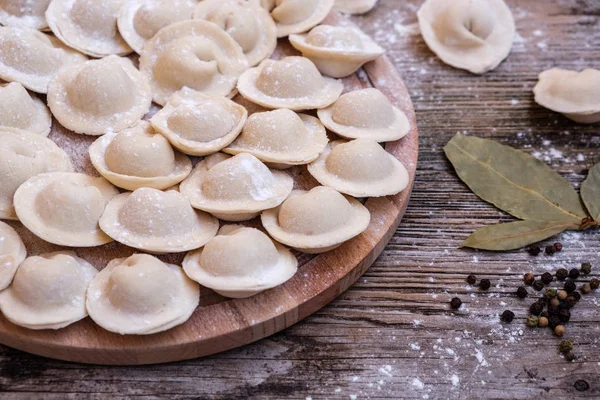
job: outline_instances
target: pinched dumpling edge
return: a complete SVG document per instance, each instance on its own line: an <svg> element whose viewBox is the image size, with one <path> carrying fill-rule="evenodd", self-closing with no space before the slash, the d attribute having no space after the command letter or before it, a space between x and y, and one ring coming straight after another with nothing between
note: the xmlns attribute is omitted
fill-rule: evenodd
<svg viewBox="0 0 600 400"><path fill-rule="evenodd" d="M543 71L539 74L537 83L533 89L536 103L553 111L558 112L564 115L568 118L576 122L583 123L594 123L600 121L600 95L598 95L597 104L591 104L586 107L575 105L570 103L569 99L562 97L553 96L550 92L555 80L560 79L565 75L570 75L574 76L583 72L556 68ZM599 76L600 71L596 70Z"/></svg>
<svg viewBox="0 0 600 400"><path fill-rule="evenodd" d="M335 3L333 9L340 12L344 13L353 14L364 14L368 12L374 8L378 0L335 0Z"/></svg>
<svg viewBox="0 0 600 400"><path fill-rule="evenodd" d="M339 80L324 76L322 78L324 84L319 92L311 96L296 98L281 98L268 95L259 90L256 85L256 82L265 63L273 60L263 60L258 66L247 70L241 75L238 81L237 88L242 96L254 103L269 109L286 108L295 111L308 110L322 108L329 106L339 98L344 89L344 84Z"/></svg>
<svg viewBox="0 0 600 400"><path fill-rule="evenodd" d="M194 230L183 235L170 237L165 235L155 236L142 236L130 231L119 222L119 213L133 192L127 192L115 196L107 205L104 212L99 221L99 225L104 232L118 242L137 249L146 251L155 254L174 253L187 251L199 248L215 236L219 227L219 221L211 215L196 209L192 209L197 218ZM147 215L148 218L152 219L152 215Z"/></svg>
<svg viewBox="0 0 600 400"><path fill-rule="evenodd" d="M288 36L291 34L306 32L323 21L328 15L333 8L335 0L318 0L317 8L314 10L310 17L302 21L292 24L287 24L279 23L275 20L277 28L277 36L280 38ZM276 3L275 6L271 11L276 7Z"/></svg>
<svg viewBox="0 0 600 400"><path fill-rule="evenodd" d="M281 207L285 202L281 205L275 208L263 211L261 215L262 224L269 234L272 237L277 241L300 251L311 254L317 254L332 250L347 241L357 236L363 232L368 228L370 221L370 212L363 204L350 196L342 194L352 208L354 216L347 216L351 223L335 231L322 233L317 235L310 235L297 233L286 230L280 225L278 220ZM305 190L294 190L287 199L310 192Z"/></svg>
<svg viewBox="0 0 600 400"><path fill-rule="evenodd" d="M44 137L48 136L51 130L52 122L52 115L49 109L43 101L38 97L26 91L27 95L31 98L35 107L37 115L32 118L36 120L36 125L32 125L27 128L21 128L5 125L4 126L0 125L0 129L7 128L21 129ZM17 84L24 88L24 86L18 82L11 82L6 84L0 83L0 87Z"/></svg>
<svg viewBox="0 0 600 400"><path fill-rule="evenodd" d="M302 165L314 161L324 149L329 141L325 128L318 118L305 114L297 114L300 118L305 126L311 133L315 140L309 144L313 148L305 148L303 153L299 154L291 154L283 152L273 152L263 151L256 149L238 146L235 145L235 141L228 147L222 150L224 152L233 155L241 153L248 153L253 155L266 164L271 168L282 169L296 165Z"/></svg>
<svg viewBox="0 0 600 400"><path fill-rule="evenodd" d="M385 50L375 43L373 40L358 29L352 28L344 28L354 30L360 37L365 47L363 50L349 50L341 48L321 47L312 45L306 41L307 37L309 33L299 34L293 34L289 36L289 40L293 47L302 53L303 56L310 59L324 75L330 76L334 78L340 78L348 76L356 72L360 67L366 63L374 60L385 54Z"/></svg>
<svg viewBox="0 0 600 400"><path fill-rule="evenodd" d="M6 237L15 244L15 247L10 249L10 253L0 254L0 263L2 266L2 270L0 274L0 291L4 290L10 285L18 267L27 256L27 250L19 234L9 225L1 221L0 222L0 237Z"/></svg>
<svg viewBox="0 0 600 400"><path fill-rule="evenodd" d="M150 120L150 122L156 131L159 132L168 139L172 146L186 154L197 156L205 156L219 151L233 142L241 132L248 116L248 111L242 106L225 97L221 96L202 93L186 87L177 92L170 97L165 106L154 115ZM172 113L181 105L198 104L205 100L218 102L223 108L235 113L236 123L229 133L220 138L207 142L201 142L182 138L168 126L168 120Z"/></svg>
<svg viewBox="0 0 600 400"><path fill-rule="evenodd" d="M344 125L336 122L333 118L333 114L336 103L325 108L317 110L318 117L325 127L343 138L352 139L362 138L363 139L370 139L379 142L395 141L404 137L410 132L411 126L406 114L391 103L395 118L393 124L386 128L366 128Z"/></svg>
<svg viewBox="0 0 600 400"><path fill-rule="evenodd" d="M50 30L45 16L45 12L40 16L31 15L17 16L0 9L0 25L7 26L7 27L14 26L18 26L43 31ZM28 22L24 21L28 20Z"/></svg>
<svg viewBox="0 0 600 400"><path fill-rule="evenodd" d="M108 200L119 194L118 190L102 177L92 177L81 173L63 172L52 172L37 175L29 179L18 188L14 197L15 209L20 221L34 234L47 242L59 245L73 247L92 247L101 245L114 241L98 227L88 234L68 232L48 227L36 212L35 203L40 192L49 184L55 181L62 181L75 180L98 188L104 197Z"/></svg>
<svg viewBox="0 0 600 400"><path fill-rule="evenodd" d="M187 156L179 152L174 149L175 161L175 169L169 175L152 177L143 177L121 174L110 170L106 163L105 157L107 148L120 132L110 132L98 138L89 148L89 154L91 162L95 169L106 179L114 185L121 188L132 191L142 187L147 187L162 190L166 189L179 183L185 179L190 173L192 169L192 162Z"/></svg>
<svg viewBox="0 0 600 400"><path fill-rule="evenodd" d="M179 296L170 304L170 308L161 312L162 319L157 321L149 321L147 314L139 315L123 312L118 308L112 305L106 293L106 288L112 271L128 258L118 258L109 262L107 266L99 272L89 286L86 301L86 307L90 316L95 323L106 330L123 335L127 334L144 335L156 333L168 330L187 321L198 306L200 297L200 289L198 284L187 277L182 268L174 264L164 263L177 277L181 284L179 293L172 293ZM102 306L102 311L98 308Z"/></svg>
<svg viewBox="0 0 600 400"><path fill-rule="evenodd" d="M22 303L12 292L12 285L5 290L0 293L0 309L6 318L16 325L35 330L50 329L60 329L72 324L88 316L87 310L85 306L87 287L83 288L78 304L74 304L73 298L59 309L50 310L33 310L27 305ZM79 257L73 251L58 251L54 252L41 254L38 257L48 258L56 255L66 255L73 258L77 262L79 267L84 269L91 279L98 273L97 269L85 260Z"/></svg>
<svg viewBox="0 0 600 400"><path fill-rule="evenodd" d="M232 298L246 298L268 289L281 285L293 277L297 271L298 262L295 256L286 248L260 231L259 232L266 236L274 245L279 255L277 264L268 269L266 272L272 274L265 279L256 279L251 277L245 276L234 277L230 276L218 276L205 271L200 263L200 258L205 247L187 253L183 261L183 269L189 278L207 287L224 296ZM217 237L221 235L230 235L240 230L255 229L239 225L231 224L220 227Z"/></svg>
<svg viewBox="0 0 600 400"><path fill-rule="evenodd" d="M392 162L394 169L394 173L381 181L373 181L368 183L362 182L353 182L342 178L328 171L326 164L327 159L333 147L340 144L349 142L346 140L337 140L329 143L325 150L321 154L318 159L309 164L307 168L310 174L321 184L336 189L338 192L359 198L364 197L381 197L389 195L394 195L405 189L409 183L409 175L405 166L394 156L383 149Z"/></svg>

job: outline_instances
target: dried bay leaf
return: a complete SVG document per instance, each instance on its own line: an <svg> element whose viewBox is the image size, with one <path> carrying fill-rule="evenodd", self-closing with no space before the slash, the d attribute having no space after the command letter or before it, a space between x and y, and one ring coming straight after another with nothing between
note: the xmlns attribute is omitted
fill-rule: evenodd
<svg viewBox="0 0 600 400"><path fill-rule="evenodd" d="M578 228L578 225L562 221L544 221L526 220L500 224L485 227L476 231L467 238L460 246L487 250L498 251L515 250L543 240L556 235L568 229Z"/></svg>
<svg viewBox="0 0 600 400"><path fill-rule="evenodd" d="M523 152L490 140L456 134L444 148L445 153L455 168L458 175L470 188L479 197L514 216L525 220L559 222L574 228L578 227L587 214L578 194L566 180L541 161Z"/></svg>
<svg viewBox="0 0 600 400"><path fill-rule="evenodd" d="M600 164L596 164L589 172L588 176L581 186L581 196L586 206L594 221L600 221Z"/></svg>

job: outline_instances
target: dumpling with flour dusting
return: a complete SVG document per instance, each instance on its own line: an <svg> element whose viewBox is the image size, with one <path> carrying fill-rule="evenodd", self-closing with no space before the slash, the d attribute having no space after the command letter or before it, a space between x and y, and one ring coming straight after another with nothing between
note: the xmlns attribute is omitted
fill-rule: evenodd
<svg viewBox="0 0 600 400"><path fill-rule="evenodd" d="M180 186L180 191L190 202L193 207L208 212L221 219L228 221L241 221L250 219L255 217L263 210L275 207L283 202L293 189L293 180L287 173L270 169L254 156L244 153L231 157L222 153L217 153L207 157L197 165L190 175Z"/></svg>
<svg viewBox="0 0 600 400"><path fill-rule="evenodd" d="M0 291L9 286L18 267L27 255L27 251L22 240L16 231L10 226L4 222L0 222Z"/></svg>
<svg viewBox="0 0 600 400"><path fill-rule="evenodd" d="M19 129L27 131L43 136L48 136L51 130L52 118L50 112L44 103L40 99L29 94L25 88L19 83L14 82L4 85L0 83L0 109L2 112L0 115L0 126Z"/></svg>
<svg viewBox="0 0 600 400"><path fill-rule="evenodd" d="M48 26L45 15L45 13L51 0L0 0L0 24L6 26L14 26L25 27L40 30L46 30Z"/></svg>

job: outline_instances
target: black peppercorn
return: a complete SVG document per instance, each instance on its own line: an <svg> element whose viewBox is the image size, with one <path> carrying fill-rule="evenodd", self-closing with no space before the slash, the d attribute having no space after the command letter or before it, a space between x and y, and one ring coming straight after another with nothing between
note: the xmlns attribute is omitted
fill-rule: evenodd
<svg viewBox="0 0 600 400"><path fill-rule="evenodd" d="M474 285L476 282L476 276L473 274L469 274L467 278L467 283L471 285Z"/></svg>
<svg viewBox="0 0 600 400"><path fill-rule="evenodd" d="M549 316L548 312L546 311L542 311L540 315L540 318L545 317L543 318L548 318Z"/></svg>
<svg viewBox="0 0 600 400"><path fill-rule="evenodd" d="M571 293L575 291L576 289L576 285L574 281L570 279L569 279L565 282L564 286L564 290L568 293Z"/></svg>
<svg viewBox="0 0 600 400"><path fill-rule="evenodd" d="M559 352L561 353L565 353L569 351L572 351L574 347L572 342L568 340L562 340L559 345Z"/></svg>
<svg viewBox="0 0 600 400"><path fill-rule="evenodd" d="M537 316L538 315L543 311L543 307L540 303L536 302L532 304L529 309L531 313L532 314Z"/></svg>
<svg viewBox="0 0 600 400"><path fill-rule="evenodd" d="M541 279L542 282L547 285L548 284L552 282L553 280L552 274L548 273L550 272L546 272L542 274Z"/></svg>
<svg viewBox="0 0 600 400"><path fill-rule="evenodd" d="M526 288L523 286L519 286L516 292L516 296L522 299L526 298L528 293L527 292Z"/></svg>
<svg viewBox="0 0 600 400"><path fill-rule="evenodd" d="M555 249L554 245L548 245L547 247L546 245L545 251L547 255L552 255L556 253L556 247Z"/></svg>
<svg viewBox="0 0 600 400"><path fill-rule="evenodd" d="M575 291L570 294L573 298L574 298L576 302L580 300L581 300L581 294L577 291Z"/></svg>
<svg viewBox="0 0 600 400"><path fill-rule="evenodd" d="M569 274L568 270L564 268L561 268L556 271L556 276L557 280L562 281L563 281L567 278Z"/></svg>
<svg viewBox="0 0 600 400"><path fill-rule="evenodd" d="M574 280L578 279L580 275L580 271L578 269L574 268L569 271L569 277Z"/></svg>
<svg viewBox="0 0 600 400"><path fill-rule="evenodd" d="M548 307L548 311L549 315L558 315L559 309L560 311L559 307L554 306L550 305Z"/></svg>
<svg viewBox="0 0 600 400"><path fill-rule="evenodd" d="M553 329L557 326L560 325L560 319L557 317L559 316L551 315L548 319L549 322L548 325L551 329Z"/></svg>
<svg viewBox="0 0 600 400"><path fill-rule="evenodd" d="M557 252L558 252L562 251L563 247L562 243L558 242L553 244L555 245L554 246Z"/></svg>
<svg viewBox="0 0 600 400"><path fill-rule="evenodd" d="M595 290L599 288L600 284L600 280L594 278L589 281L591 289Z"/></svg>
<svg viewBox="0 0 600 400"><path fill-rule="evenodd" d="M531 286L533 283L535 279L535 276L531 273L527 273L525 274L524 275L523 280L525 284Z"/></svg>
<svg viewBox="0 0 600 400"><path fill-rule="evenodd" d="M564 326L559 324L554 329L554 334L557 336L561 337L564 335L565 331L566 330Z"/></svg>
<svg viewBox="0 0 600 400"><path fill-rule="evenodd" d="M568 296L564 302L562 304L566 306L566 308L571 308L575 306L577 302L576 298L573 296Z"/></svg>
<svg viewBox="0 0 600 400"><path fill-rule="evenodd" d="M590 386L588 382L585 380L577 380L574 384L575 389L578 391L586 391L588 390Z"/></svg>
<svg viewBox="0 0 600 400"><path fill-rule="evenodd" d="M462 302L460 298L456 297L454 298L452 298L450 303L451 307L451 308L455 309L459 309L462 304Z"/></svg>
<svg viewBox="0 0 600 400"><path fill-rule="evenodd" d="M587 262L585 262L581 264L580 272L585 275L586 275L590 274L592 266L591 267L591 263Z"/></svg>
<svg viewBox="0 0 600 400"><path fill-rule="evenodd" d="M570 313L571 312L567 309L561 309L558 314L558 316L561 322L565 323L569 321L571 316Z"/></svg>
<svg viewBox="0 0 600 400"><path fill-rule="evenodd" d="M541 291L544 287L544 285L542 281L540 280L535 280L532 285L533 289L537 291Z"/></svg>
<svg viewBox="0 0 600 400"><path fill-rule="evenodd" d="M533 256L537 256L540 254L541 250L539 246L537 245L530 245L528 249L529 254Z"/></svg>
<svg viewBox="0 0 600 400"><path fill-rule="evenodd" d="M488 279L482 279L479 285L480 289L484 290L488 290L490 288L491 284L490 280Z"/></svg>
<svg viewBox="0 0 600 400"><path fill-rule="evenodd" d="M510 323L512 322L515 316L515 315L512 311L508 310L506 310L502 313L501 318L501 319L503 322Z"/></svg>
<svg viewBox="0 0 600 400"><path fill-rule="evenodd" d="M569 352L564 353L564 357L566 361L570 362L574 360L575 358L575 356L573 352L571 351L567 351Z"/></svg>
<svg viewBox="0 0 600 400"><path fill-rule="evenodd" d="M591 287L589 283L586 283L582 285L580 289L582 294L587 294L591 291Z"/></svg>

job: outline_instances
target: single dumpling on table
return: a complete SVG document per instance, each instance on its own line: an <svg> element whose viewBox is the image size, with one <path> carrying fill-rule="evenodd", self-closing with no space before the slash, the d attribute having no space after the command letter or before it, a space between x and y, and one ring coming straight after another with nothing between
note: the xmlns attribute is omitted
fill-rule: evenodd
<svg viewBox="0 0 600 400"><path fill-rule="evenodd" d="M5 127L19 129L43 136L48 136L51 130L52 116L44 102L37 97L30 95L24 87L19 83L13 82L6 84L0 84L0 109L2 112L0 115L0 126Z"/></svg>

